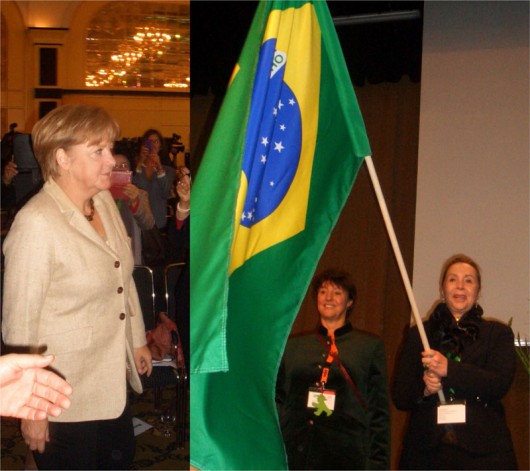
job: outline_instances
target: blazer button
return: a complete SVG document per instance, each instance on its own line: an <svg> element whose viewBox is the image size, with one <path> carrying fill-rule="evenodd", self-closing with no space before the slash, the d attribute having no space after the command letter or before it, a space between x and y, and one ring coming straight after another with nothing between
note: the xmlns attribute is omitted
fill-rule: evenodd
<svg viewBox="0 0 530 471"><path fill-rule="evenodd" d="M117 293L120 294L122 293L124 289L122 288L124 287L120 287L117 289Z"/></svg>
<svg viewBox="0 0 530 471"><path fill-rule="evenodd" d="M120 267L120 263L119 261L115 261L114 266L116 267L114 268L118 268Z"/></svg>
<svg viewBox="0 0 530 471"><path fill-rule="evenodd" d="M121 319L119 320L124 320L126 316L125 317L125 313L121 313L119 317Z"/></svg>

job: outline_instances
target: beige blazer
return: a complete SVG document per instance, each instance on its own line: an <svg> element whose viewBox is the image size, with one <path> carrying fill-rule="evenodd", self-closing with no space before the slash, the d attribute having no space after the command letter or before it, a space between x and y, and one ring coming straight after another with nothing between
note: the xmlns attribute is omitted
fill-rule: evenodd
<svg viewBox="0 0 530 471"><path fill-rule="evenodd" d="M144 325L136 289L132 276L133 261L130 243L115 203L109 191L102 191L94 197L94 204L102 220L107 237L106 241L96 233L84 216L52 179L18 213L4 243L5 265L2 333L5 343L9 345L44 349L56 357L52 365L73 387L71 408L52 421L73 422L117 418L122 412L126 402L126 384L127 378L135 391L142 392L141 382L134 366L133 350L146 344Z"/></svg>

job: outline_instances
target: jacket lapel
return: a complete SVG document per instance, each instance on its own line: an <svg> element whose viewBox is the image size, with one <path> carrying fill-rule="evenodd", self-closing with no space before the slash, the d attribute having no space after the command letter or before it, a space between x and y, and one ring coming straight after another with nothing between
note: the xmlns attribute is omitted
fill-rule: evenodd
<svg viewBox="0 0 530 471"><path fill-rule="evenodd" d="M101 204L97 194L94 198L94 203L97 209L108 237L112 238L107 245L105 241L92 227L85 217L58 185L55 181L51 180L44 184L44 189L56 202L66 221L76 230L92 242L104 250L113 254L115 253L110 247L115 247L116 242L114 234L116 232L110 229L114 226L107 208Z"/></svg>
<svg viewBox="0 0 530 471"><path fill-rule="evenodd" d="M121 222L121 217L113 199L109 199L105 200L102 196L102 194L99 194L94 197L94 203L104 227L108 243L103 242L106 248L115 256L119 253L118 246L120 242L120 235L123 232L118 224ZM98 236L101 241L104 240ZM110 208L108 204L112 205Z"/></svg>

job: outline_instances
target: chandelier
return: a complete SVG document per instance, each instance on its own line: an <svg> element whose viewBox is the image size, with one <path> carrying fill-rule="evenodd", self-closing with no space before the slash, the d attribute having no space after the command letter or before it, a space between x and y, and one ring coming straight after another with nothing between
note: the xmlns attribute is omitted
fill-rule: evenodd
<svg viewBox="0 0 530 471"><path fill-rule="evenodd" d="M187 11L187 18L180 12L166 12L162 14L158 12L145 12L145 2L141 10L125 15L116 8L117 3L124 4L127 9L137 2L115 2L112 9L103 12L106 21L94 22L87 36L87 70L85 76L85 85L89 87L158 88L189 89L189 4Z"/></svg>

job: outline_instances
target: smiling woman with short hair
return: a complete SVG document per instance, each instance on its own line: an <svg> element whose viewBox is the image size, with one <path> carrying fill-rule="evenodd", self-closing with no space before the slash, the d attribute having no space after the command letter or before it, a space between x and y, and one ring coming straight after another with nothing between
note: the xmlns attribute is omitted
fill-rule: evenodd
<svg viewBox="0 0 530 471"><path fill-rule="evenodd" d="M319 317L319 325L315 332L290 339L287 344L278 375L277 386L277 402L281 428L286 448L289 469L318 469L322 470L355 469L389 469L390 438L389 425L389 405L384 346L381 340L372 334L355 329L347 319L356 298L356 290L347 273L332 269L316 275L312 285Z"/></svg>

